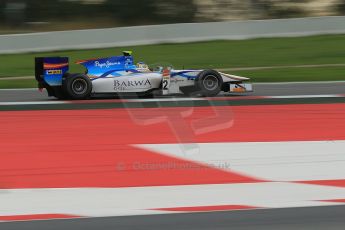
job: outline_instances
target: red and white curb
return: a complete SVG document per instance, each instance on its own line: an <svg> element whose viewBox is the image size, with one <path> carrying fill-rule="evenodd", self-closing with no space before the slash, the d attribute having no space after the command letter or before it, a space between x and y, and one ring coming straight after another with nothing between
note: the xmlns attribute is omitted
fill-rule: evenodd
<svg viewBox="0 0 345 230"><path fill-rule="evenodd" d="M0 195L0 220L15 220L16 216L37 215L42 219L41 213L57 213L62 216L46 216L50 218L60 218L115 216L161 214L177 212L209 211L266 208L282 208L344 204L345 194L345 155L343 151L345 147L345 141L302 141L300 142L263 142L241 143L198 143L198 152L192 153L185 153L179 144L146 144L136 145L136 147L189 161L216 167L228 162L230 167L224 167L220 169L258 179L255 183L240 183L158 186L111 188L61 188L39 189L2 189ZM338 186L331 186L328 181L338 181Z"/></svg>
<svg viewBox="0 0 345 230"><path fill-rule="evenodd" d="M231 126L200 133L194 133L193 144L179 144L176 135L166 120L158 119L156 123L146 123L144 119L162 115L161 108L134 109L135 117L129 115L127 109L35 111L8 111L0 112L0 150L0 221L15 221L22 220L163 214L179 212L192 212L337 205L345 204L345 124L344 119L345 103L332 104L274 105L223 107L216 107L232 119ZM165 108L164 114L172 124L200 128L196 122L205 124L214 112L211 107L194 107L185 117L177 116L186 110L179 108Z"/></svg>
<svg viewBox="0 0 345 230"><path fill-rule="evenodd" d="M224 170L232 171L255 178L266 181L284 181L288 182L299 181L328 180L342 180L345 188L345 141L294 141L290 142L250 142L228 143L198 143L193 151L185 152L184 144L150 144L136 145L147 150L206 165L213 165Z"/></svg>
<svg viewBox="0 0 345 230"><path fill-rule="evenodd" d="M333 205L338 204L343 204L345 188L340 187L320 186L314 185L282 182L265 182L261 183L221 184L144 187L124 188L92 188L48 189L23 189L7 191L2 191L1 200L2 207L0 213L0 220L8 216L33 215L45 213L58 213L70 216L97 217L108 216L123 216L157 214L164 214L174 212L209 211L264 208L280 208Z"/></svg>

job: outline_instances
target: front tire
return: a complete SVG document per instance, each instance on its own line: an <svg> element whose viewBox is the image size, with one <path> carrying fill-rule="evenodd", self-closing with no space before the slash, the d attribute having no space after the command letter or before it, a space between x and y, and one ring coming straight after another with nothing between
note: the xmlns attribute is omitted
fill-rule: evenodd
<svg viewBox="0 0 345 230"><path fill-rule="evenodd" d="M92 88L92 84L89 78L84 74L68 74L64 77L63 88L64 90L66 95L70 98L79 100L86 99L91 95Z"/></svg>
<svg viewBox="0 0 345 230"><path fill-rule="evenodd" d="M221 90L223 82L223 80L221 76L217 71L213 70L204 70L198 74L198 77L195 82L199 93L202 95L200 96L210 97L215 96L219 94Z"/></svg>

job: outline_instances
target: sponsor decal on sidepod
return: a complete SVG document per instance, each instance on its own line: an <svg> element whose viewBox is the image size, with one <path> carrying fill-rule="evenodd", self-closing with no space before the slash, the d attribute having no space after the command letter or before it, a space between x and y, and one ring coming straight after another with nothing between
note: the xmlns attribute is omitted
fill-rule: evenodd
<svg viewBox="0 0 345 230"><path fill-rule="evenodd" d="M121 91L125 90L129 88L133 88L134 87L138 89L138 87L143 86L144 88L148 88L151 87L151 81L150 83L149 79L144 79L142 80L125 80L127 81L114 80L114 90Z"/></svg>

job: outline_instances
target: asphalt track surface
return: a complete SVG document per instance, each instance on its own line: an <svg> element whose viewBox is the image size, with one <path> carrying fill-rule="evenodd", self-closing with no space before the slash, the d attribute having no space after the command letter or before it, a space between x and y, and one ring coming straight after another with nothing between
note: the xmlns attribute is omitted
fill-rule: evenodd
<svg viewBox="0 0 345 230"><path fill-rule="evenodd" d="M345 206L328 206L324 207L289 208L281 209L274 209L243 211L235 211L213 212L197 213L169 214L125 217L112 217L92 218L61 220L10 222L0 224L0 230L35 230L39 229L52 230L75 230L94 230L92 229L105 230L113 229L128 230L136 229L145 230L158 230L162 229L169 230L179 230L183 229L190 230L227 230L231 229L242 230L311 230L343 230L345 226Z"/></svg>
<svg viewBox="0 0 345 230"><path fill-rule="evenodd" d="M247 210L235 211L172 214L139 216L115 217L89 218L53 220L10 222L0 223L0 230L13 230L26 229L30 230L43 229L52 230L63 229L67 230L72 229L100 229L98 230L109 229L148 229L152 230L157 229L175 230L186 229L192 230L196 229L213 230L229 229L252 230L274 230L278 229L283 230L306 230L310 229L317 230L326 229L333 230L341 230L345 229L345 205L333 206L296 208ZM309 83L255 84L254 87L255 92L247 95L254 96L317 95L340 94L345 94L345 82L338 82L332 83L328 82L326 83ZM45 93L41 93L36 90L28 89L30 90L0 90L0 102L50 101L56 99L48 98Z"/></svg>
<svg viewBox="0 0 345 230"><path fill-rule="evenodd" d="M316 83L266 83L254 84L254 93L248 93L245 95L254 96L277 96L300 95L313 95L336 94L345 94L345 82L318 82ZM42 93L35 89L22 89L18 90L0 90L0 102L14 102L37 101L45 101L56 100L53 97L49 98L45 92Z"/></svg>

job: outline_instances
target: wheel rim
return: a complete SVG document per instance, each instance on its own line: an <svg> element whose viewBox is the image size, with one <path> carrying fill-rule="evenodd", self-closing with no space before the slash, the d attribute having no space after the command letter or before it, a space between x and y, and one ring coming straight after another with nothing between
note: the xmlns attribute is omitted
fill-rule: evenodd
<svg viewBox="0 0 345 230"><path fill-rule="evenodd" d="M203 85L206 90L212 91L218 88L219 81L217 77L213 75L210 75L206 76L203 80Z"/></svg>
<svg viewBox="0 0 345 230"><path fill-rule="evenodd" d="M82 79L75 79L72 84L72 89L74 93L79 95L84 94L87 90L87 84L86 80Z"/></svg>

